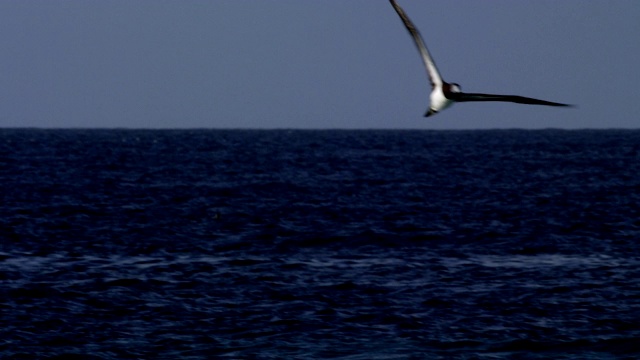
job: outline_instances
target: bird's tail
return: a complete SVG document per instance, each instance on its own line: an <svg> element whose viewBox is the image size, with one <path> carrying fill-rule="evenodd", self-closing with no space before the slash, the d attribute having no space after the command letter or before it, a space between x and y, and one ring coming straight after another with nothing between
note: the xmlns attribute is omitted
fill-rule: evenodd
<svg viewBox="0 0 640 360"><path fill-rule="evenodd" d="M437 114L437 111L435 111L432 109L430 107L424 115L424 117L429 117L434 115Z"/></svg>

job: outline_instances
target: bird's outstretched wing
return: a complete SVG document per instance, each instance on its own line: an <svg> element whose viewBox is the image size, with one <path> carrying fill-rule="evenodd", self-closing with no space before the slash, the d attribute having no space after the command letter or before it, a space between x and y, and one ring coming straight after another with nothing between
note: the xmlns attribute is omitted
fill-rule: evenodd
<svg viewBox="0 0 640 360"><path fill-rule="evenodd" d="M541 105L551 106L570 107L574 105L572 105L542 100L520 96L512 95L499 95L491 94L469 93L452 93L448 94L448 97L457 102L487 101L510 102L522 104Z"/></svg>
<svg viewBox="0 0 640 360"><path fill-rule="evenodd" d="M402 20L413 39L420 53L428 74L432 87L442 86L442 79L430 54L418 30L401 7L397 4L395 0L390 0L391 4Z"/></svg>

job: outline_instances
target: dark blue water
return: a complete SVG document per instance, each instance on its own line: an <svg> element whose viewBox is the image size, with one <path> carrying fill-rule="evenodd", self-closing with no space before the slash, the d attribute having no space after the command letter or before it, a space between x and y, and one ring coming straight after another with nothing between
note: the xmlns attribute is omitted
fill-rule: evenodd
<svg viewBox="0 0 640 360"><path fill-rule="evenodd" d="M218 131L32 130L0 129L0 359L127 359L634 359L640 356L640 131Z"/></svg>

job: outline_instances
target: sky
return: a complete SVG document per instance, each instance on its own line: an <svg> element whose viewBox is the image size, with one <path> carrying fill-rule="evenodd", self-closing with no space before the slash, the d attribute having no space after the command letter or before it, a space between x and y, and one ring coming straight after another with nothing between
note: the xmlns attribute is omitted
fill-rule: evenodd
<svg viewBox="0 0 640 360"><path fill-rule="evenodd" d="M463 91L519 95L578 105L574 109L501 103L462 103L424 119L430 88L425 70L411 38L387 0L57 0L0 0L0 127L77 128L110 128L403 129L441 129L558 128L563 129L640 128L640 0L543 0L530 1L486 0L397 0L421 32L445 81L460 83Z"/></svg>

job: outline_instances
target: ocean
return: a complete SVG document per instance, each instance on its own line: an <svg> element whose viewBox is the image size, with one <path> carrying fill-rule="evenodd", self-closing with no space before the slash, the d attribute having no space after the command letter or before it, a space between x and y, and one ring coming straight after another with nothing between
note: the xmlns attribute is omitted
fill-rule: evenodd
<svg viewBox="0 0 640 360"><path fill-rule="evenodd" d="M68 130L0 129L0 359L636 359L640 357L640 131L624 130L350 131L342 130Z"/></svg>

